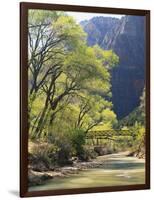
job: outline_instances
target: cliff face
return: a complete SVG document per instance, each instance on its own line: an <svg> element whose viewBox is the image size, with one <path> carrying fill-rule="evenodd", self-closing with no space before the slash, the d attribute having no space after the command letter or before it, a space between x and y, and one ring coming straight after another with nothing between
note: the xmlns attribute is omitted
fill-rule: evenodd
<svg viewBox="0 0 154 200"><path fill-rule="evenodd" d="M107 33L112 32L112 31L116 26L119 20L120 19L108 17L95 17L88 21L89 20L86 20L81 22L81 24L84 28L85 32L87 32L88 33L87 40L88 45L92 46L93 45L98 44L103 47L104 45L102 44L105 37Z"/></svg>
<svg viewBox="0 0 154 200"><path fill-rule="evenodd" d="M145 26L144 17L140 16L125 16L120 19L113 18L107 17L96 17L88 21L81 23L88 35L87 43L90 45L98 44L104 49L113 49L115 53L119 56L120 61L119 66L112 70L112 100L116 114L117 114L118 118L122 118L126 116L135 109L139 105L140 99L144 86L144 81L145 77L144 73L145 65L145 49L144 51L145 43L145 35L144 28Z"/></svg>

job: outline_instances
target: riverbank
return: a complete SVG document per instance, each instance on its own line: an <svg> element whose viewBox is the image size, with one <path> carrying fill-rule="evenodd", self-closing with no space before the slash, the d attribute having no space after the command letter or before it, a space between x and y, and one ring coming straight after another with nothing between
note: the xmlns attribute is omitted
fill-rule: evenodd
<svg viewBox="0 0 154 200"><path fill-rule="evenodd" d="M99 158L104 156L99 156L95 159L91 159L93 160L85 162L78 161L74 161L72 165L70 166L59 167L55 167L53 170L47 171L41 171L43 172L36 171L32 169L31 170L31 166L29 166L28 174L29 182L29 186L38 185L44 184L43 183L43 182L49 179L52 179L56 177L66 177L72 174L76 174L80 172L79 171L93 168L97 168L102 167L104 162L104 158L102 159Z"/></svg>
<svg viewBox="0 0 154 200"><path fill-rule="evenodd" d="M29 186L42 185L46 180L53 179L59 177L67 177L73 174L77 174L81 171L94 168L103 168L103 165L104 167L106 161L110 162L109 161L117 158L121 158L121 156L124 160L125 156L127 159L128 155L130 158L130 152L126 151L128 152L123 152L112 154L110 154L102 156L98 156L98 157L87 162L76 161L75 160L71 166L57 167L56 167L53 169L52 170L39 172L34 170L29 166L29 176L28 174L29 180ZM144 159L138 159L138 162L144 162ZM137 159L136 157L135 159Z"/></svg>

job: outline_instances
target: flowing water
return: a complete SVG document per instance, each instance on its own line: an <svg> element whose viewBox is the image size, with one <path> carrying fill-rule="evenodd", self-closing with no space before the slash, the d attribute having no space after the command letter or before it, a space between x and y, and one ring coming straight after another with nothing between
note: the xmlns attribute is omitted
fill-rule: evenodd
<svg viewBox="0 0 154 200"><path fill-rule="evenodd" d="M144 184L145 182L145 164L144 159L140 159L133 157L128 157L124 154L113 154L106 156L102 156L98 157L98 161L102 160L104 163L103 167L99 168L95 168L82 171L81 171L77 174L70 175L67 177L59 177L49 180L42 185L38 186L34 186L29 188L29 191L33 191L58 189L79 188L95 187L112 186L123 185Z"/></svg>

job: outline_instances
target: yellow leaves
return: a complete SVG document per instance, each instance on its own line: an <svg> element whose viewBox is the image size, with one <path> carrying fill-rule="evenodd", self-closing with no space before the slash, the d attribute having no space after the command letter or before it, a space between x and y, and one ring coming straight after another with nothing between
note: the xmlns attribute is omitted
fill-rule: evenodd
<svg viewBox="0 0 154 200"><path fill-rule="evenodd" d="M115 67L118 63L119 61L119 57L111 50L107 50L105 51L104 49L103 54L103 59L102 60L104 65L109 68Z"/></svg>
<svg viewBox="0 0 154 200"><path fill-rule="evenodd" d="M42 110L43 106L41 99L39 99L37 98L33 104L33 113L34 115L38 113L38 111Z"/></svg>
<svg viewBox="0 0 154 200"><path fill-rule="evenodd" d="M97 59L101 60L102 65L108 69L109 69L116 66L118 64L119 60L118 56L112 51L114 50L105 50L101 49L98 45L96 45L92 48L94 48L95 54L97 58Z"/></svg>
<svg viewBox="0 0 154 200"><path fill-rule="evenodd" d="M55 30L63 32L63 33L70 28L74 26L73 25L75 22L72 17L61 16L63 17L59 17L57 20L57 21L54 22L53 27Z"/></svg>
<svg viewBox="0 0 154 200"><path fill-rule="evenodd" d="M116 115L113 111L107 108L108 109L103 110L102 113L102 117L104 122L110 122L112 124L117 122Z"/></svg>
<svg viewBox="0 0 154 200"><path fill-rule="evenodd" d="M78 77L78 81L84 83L83 87L92 90L98 89L102 91L102 93L106 93L109 92L110 88L109 79L110 81L110 74L107 69L102 66L102 64L101 60L97 59L96 55L95 54L95 49L92 47L87 47L84 45L82 45L77 49L78 50L73 52L68 55L64 62L66 70L68 70L71 74L75 73Z"/></svg>
<svg viewBox="0 0 154 200"><path fill-rule="evenodd" d="M144 137L145 133L145 127L142 125L138 125L136 132L137 130L137 139L140 139Z"/></svg>
<svg viewBox="0 0 154 200"><path fill-rule="evenodd" d="M63 14L61 13L63 12L51 11L53 12L46 10L29 9L28 12L28 20L29 24L40 24L44 22L46 22L51 23L54 19L55 21L57 17Z"/></svg>
<svg viewBox="0 0 154 200"><path fill-rule="evenodd" d="M98 93L103 95L105 94L107 95L110 90L110 84L106 81L101 80L93 78L91 78L89 82L85 83L86 87L89 91L94 91Z"/></svg>
<svg viewBox="0 0 154 200"><path fill-rule="evenodd" d="M102 121L102 123L96 126L91 129L93 131L97 131L110 130L112 129L112 126L111 122L107 122L103 123Z"/></svg>
<svg viewBox="0 0 154 200"><path fill-rule="evenodd" d="M123 131L128 130L130 129L126 126L122 127L121 130L125 130Z"/></svg>
<svg viewBox="0 0 154 200"><path fill-rule="evenodd" d="M64 35L71 38L84 38L86 35L84 31L83 30L80 25L77 24L73 18L74 17L68 16L60 16L52 25L53 29L58 33L61 35Z"/></svg>
<svg viewBox="0 0 154 200"><path fill-rule="evenodd" d="M67 83L66 82L67 77L65 73L61 73L61 74L56 80L56 82L55 80L57 87L59 83L59 87L63 87L61 86Z"/></svg>
<svg viewBox="0 0 154 200"><path fill-rule="evenodd" d="M87 47L86 50L85 54L91 59L95 58L95 53L93 48L91 47Z"/></svg>
<svg viewBox="0 0 154 200"><path fill-rule="evenodd" d="M103 51L98 45L94 45L93 47L95 54L98 59L102 59L103 57Z"/></svg>
<svg viewBox="0 0 154 200"><path fill-rule="evenodd" d="M81 26L77 24L73 17L67 16L65 12L34 10L29 12L29 22L33 24L35 22L35 28L33 37L37 40L37 35L35 32L39 31L40 23L45 22L46 24L41 24L42 27L40 40L38 46L36 57L32 57L35 64L33 69L41 67L38 74L35 78L37 86L43 78L43 82L38 90L36 98L32 106L30 117L35 120L44 107L46 98L51 98L50 102L48 102L48 119L44 127L44 131L66 134L70 127L74 127L77 123L79 127L78 119L82 120L80 125L85 128L100 121L103 117L103 128L112 127L112 124L116 122L116 116L112 110L111 112L112 103L102 98L102 96L107 96L110 91L110 74L108 66L113 66L117 61L117 56L111 51L104 51L97 45L91 47L87 47L85 39L86 35ZM60 94L62 97L58 103L54 121L52 123L51 127L49 123L50 119L49 115L53 113L52 107L53 102ZM48 86L52 83L52 91L47 92L43 89ZM29 80L32 80L34 72L29 70ZM37 95L40 91L41 95Z"/></svg>

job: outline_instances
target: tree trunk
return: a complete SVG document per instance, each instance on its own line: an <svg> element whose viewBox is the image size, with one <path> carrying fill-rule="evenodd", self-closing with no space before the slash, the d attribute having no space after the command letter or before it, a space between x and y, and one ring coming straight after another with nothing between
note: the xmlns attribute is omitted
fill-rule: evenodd
<svg viewBox="0 0 154 200"><path fill-rule="evenodd" d="M36 138L40 138L42 131L43 130L46 119L46 115L48 110L48 106L47 104L44 108L42 113L38 121L38 123L36 129L34 129L34 131L32 133L32 137Z"/></svg>

